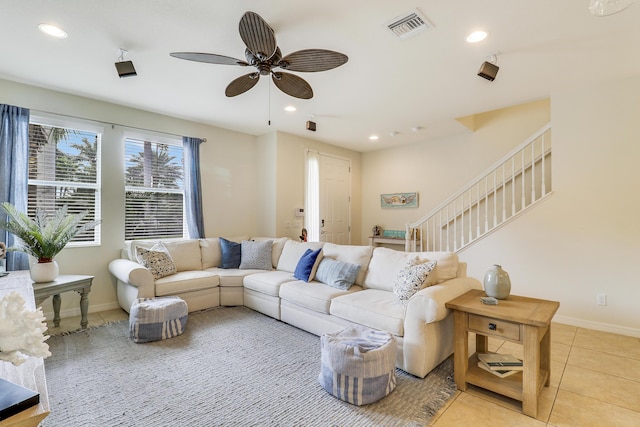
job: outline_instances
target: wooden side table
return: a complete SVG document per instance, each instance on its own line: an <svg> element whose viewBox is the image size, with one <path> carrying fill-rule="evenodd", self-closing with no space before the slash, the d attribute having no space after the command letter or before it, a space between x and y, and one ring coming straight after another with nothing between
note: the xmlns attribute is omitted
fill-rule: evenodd
<svg viewBox="0 0 640 427"><path fill-rule="evenodd" d="M86 328L88 324L88 293L90 292L94 276L70 275L61 275L52 282L42 283L33 283L33 287L36 304L37 307L50 296L53 296L54 320L53 318L54 326L58 327L60 323L60 314L61 298L59 294L70 291L77 291L81 297L80 301L81 317L81 328Z"/></svg>
<svg viewBox="0 0 640 427"><path fill-rule="evenodd" d="M538 399L543 386L548 386L551 374L550 363L550 331L551 321L559 306L558 302L511 295L505 300L500 300L498 305L484 305L479 298L486 295L482 290L472 290L446 303L446 307L454 311L455 334L454 355L454 377L458 390L465 391L469 383L521 401L523 414L534 417L537 415ZM477 367L477 353L484 353L488 352L488 336L523 344L524 357L522 374L518 373L502 379ZM476 353L469 357L468 332L476 333Z"/></svg>

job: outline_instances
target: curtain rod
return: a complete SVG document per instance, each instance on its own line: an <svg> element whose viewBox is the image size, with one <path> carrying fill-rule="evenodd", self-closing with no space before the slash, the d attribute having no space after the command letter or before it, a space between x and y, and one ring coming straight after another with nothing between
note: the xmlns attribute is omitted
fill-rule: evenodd
<svg viewBox="0 0 640 427"><path fill-rule="evenodd" d="M113 126L118 126L137 130L150 132L161 133L182 138L185 135L180 135L168 132L165 132L149 129L133 126L93 119L71 115L41 110L32 109L31 111L35 112L36 114L39 113L51 114L51 115L69 118L91 121L107 125L111 125L113 130ZM207 142L207 138L201 138L203 142Z"/></svg>

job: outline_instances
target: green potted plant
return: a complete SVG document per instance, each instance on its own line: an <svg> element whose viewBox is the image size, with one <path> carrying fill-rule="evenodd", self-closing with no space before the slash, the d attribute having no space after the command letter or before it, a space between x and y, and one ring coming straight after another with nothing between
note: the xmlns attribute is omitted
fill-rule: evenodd
<svg viewBox="0 0 640 427"><path fill-rule="evenodd" d="M49 216L41 209L37 210L35 218L29 217L26 213L19 211L10 203L4 202L1 206L7 218L0 220L0 229L4 229L19 238L21 242L6 249L10 251L17 251L26 253L37 260L30 267L31 276L34 282L46 282L54 280L58 275L58 266L54 258L77 234L92 229L99 224L99 221L84 221L89 212L84 212L77 214L68 214L68 210L66 205L56 211L53 216Z"/></svg>

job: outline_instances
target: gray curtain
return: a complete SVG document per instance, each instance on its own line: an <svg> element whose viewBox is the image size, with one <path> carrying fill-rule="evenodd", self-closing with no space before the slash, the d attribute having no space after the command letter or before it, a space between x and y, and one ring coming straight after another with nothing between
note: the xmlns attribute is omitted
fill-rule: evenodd
<svg viewBox="0 0 640 427"><path fill-rule="evenodd" d="M30 109L0 104L0 203L8 202L15 206L19 211L27 212L28 174L28 137ZM29 268L28 255L18 252L9 252L7 256L7 271L24 270ZM14 235L9 233L4 230L0 230L0 238L8 247L14 245L16 239Z"/></svg>
<svg viewBox="0 0 640 427"><path fill-rule="evenodd" d="M190 238L200 238L204 237L204 226L202 202L200 162L200 145L204 140L197 138L183 137L184 157L184 175L185 207L188 230Z"/></svg>

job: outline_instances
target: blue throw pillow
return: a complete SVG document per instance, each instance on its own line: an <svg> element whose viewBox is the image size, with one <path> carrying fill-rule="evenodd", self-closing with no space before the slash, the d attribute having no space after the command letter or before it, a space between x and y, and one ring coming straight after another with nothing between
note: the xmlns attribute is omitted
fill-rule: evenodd
<svg viewBox="0 0 640 427"><path fill-rule="evenodd" d="M347 263L328 258L323 258L319 265L316 274L316 280L338 289L348 290L354 283L360 269L360 265Z"/></svg>
<svg viewBox="0 0 640 427"><path fill-rule="evenodd" d="M299 260L294 272L294 277L300 280L303 280L307 282L312 281L315 271L314 267L318 268L316 263L322 250L321 248L314 251L307 249Z"/></svg>
<svg viewBox="0 0 640 427"><path fill-rule="evenodd" d="M222 264L219 266L225 269L235 269L239 268L241 261L241 244L235 242L229 241L223 238L219 238L222 255Z"/></svg>

